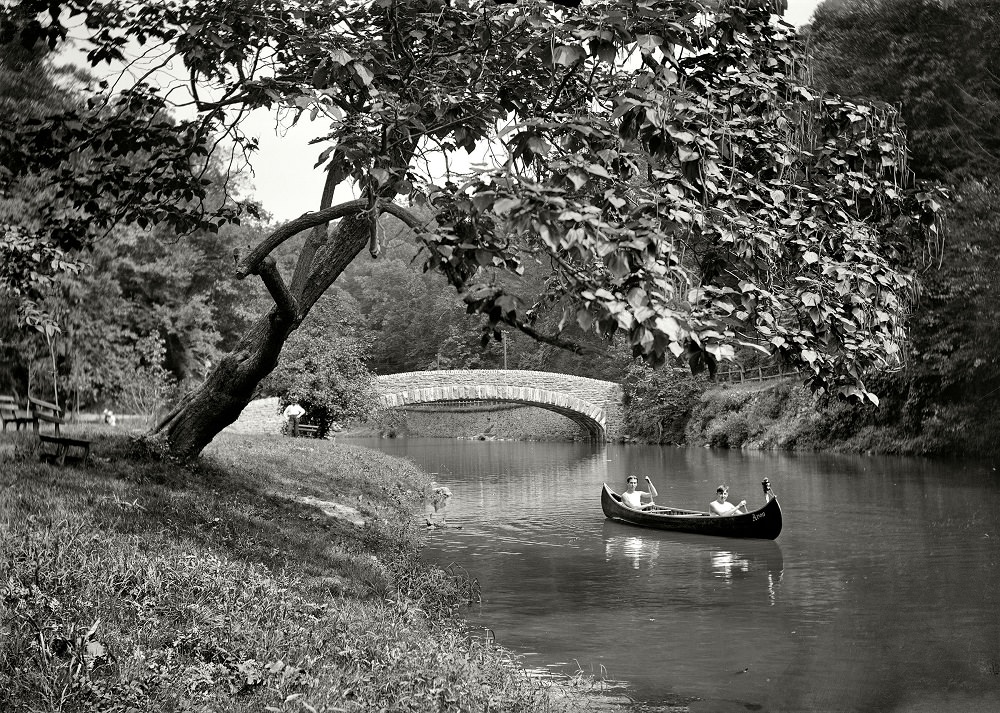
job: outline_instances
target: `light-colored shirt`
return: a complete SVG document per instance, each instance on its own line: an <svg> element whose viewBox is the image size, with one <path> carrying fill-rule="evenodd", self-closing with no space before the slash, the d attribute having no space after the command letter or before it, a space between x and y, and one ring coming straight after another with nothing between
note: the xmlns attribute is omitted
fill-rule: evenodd
<svg viewBox="0 0 1000 713"><path fill-rule="evenodd" d="M630 493L626 491L622 493L622 499L625 505L634 509L641 509L642 505L642 499L643 491L637 491Z"/></svg>
<svg viewBox="0 0 1000 713"><path fill-rule="evenodd" d="M283 414L286 419L293 418L298 418L305 414L305 409L297 403L293 403L286 407Z"/></svg>

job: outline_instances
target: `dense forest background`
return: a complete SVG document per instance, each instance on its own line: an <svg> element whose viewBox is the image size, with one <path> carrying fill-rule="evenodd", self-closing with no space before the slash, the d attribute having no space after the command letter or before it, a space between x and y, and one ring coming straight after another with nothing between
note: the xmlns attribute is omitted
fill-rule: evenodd
<svg viewBox="0 0 1000 713"><path fill-rule="evenodd" d="M333 421L365 415L372 406L371 375L424 369L501 368L560 371L627 383L630 428L635 439L659 442L707 442L719 446L844 447L892 452L980 456L998 453L995 436L1000 396L1000 320L997 316L1000 234L1000 9L993 0L956 0L945 5L934 0L826 0L804 31L818 84L844 96L897 105L905 118L915 180L947 185L951 195L945 244L933 266L921 267L922 294L912 309L906 371L872 375L869 389L881 395L881 406L854 406L809 394L787 382L767 397L711 399L716 387L705 372L692 376L680 368L652 371L632 361L629 350L577 331L574 336L593 350L580 356L510 332L496 342L440 275L422 271L424 258L404 226L386 218L380 227L380 257L356 260L286 345L279 368L261 385L261 394L301 400ZM48 286L37 310L56 316L59 329L16 322L12 296L0 297L0 392L54 398L76 410L152 413L201 378L269 299L258 281L233 278L233 251L257 243L267 227L264 221L176 238L156 230L114 229L78 260L77 269ZM74 90L82 79L43 53L5 45L0 54L0 112L32 115L81 100ZM29 193L0 196L0 219L58 208L58 199L39 185ZM762 438L759 424L779 420L782 412L798 413L806 402L814 415L808 435ZM555 326L565 318L560 303L539 303L536 307L541 325ZM523 277L542 295L548 265L529 265ZM299 245L290 240L279 253L279 267L288 272ZM222 189L223 166L211 178Z"/></svg>
<svg viewBox="0 0 1000 713"><path fill-rule="evenodd" d="M950 3L904 0L828 0L819 7L808 33L818 81L828 89L849 96L862 96L899 106L908 128L912 168L918 180L942 182L952 190L947 239L939 264L922 272L922 295L913 309L907 371L884 377L887 406L863 421L890 424L904 439L918 439L919 451L997 454L995 438L1000 392L1000 327L997 279L1000 274L1000 186L996 185L1000 169L1000 6L991 0L960 0Z"/></svg>

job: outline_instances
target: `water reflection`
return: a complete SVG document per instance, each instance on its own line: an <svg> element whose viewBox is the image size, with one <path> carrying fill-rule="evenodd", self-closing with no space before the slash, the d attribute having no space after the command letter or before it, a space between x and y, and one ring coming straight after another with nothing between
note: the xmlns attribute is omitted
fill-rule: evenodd
<svg viewBox="0 0 1000 713"><path fill-rule="evenodd" d="M689 576L695 579L713 578L730 587L736 586L741 596L765 597L771 607L777 602L784 568L784 560L780 546L773 540L737 540L635 527L611 520L605 520L602 531L604 543L604 561L610 567L625 562L632 571L649 571L655 576L674 574L686 567L690 567Z"/></svg>
<svg viewBox="0 0 1000 713"><path fill-rule="evenodd" d="M780 584L783 576L784 561L779 545L771 540L758 543L751 543L742 550L730 549L720 549L711 553L713 575L728 582L738 578L759 577L766 586L767 601L770 606L775 606L778 601Z"/></svg>
<svg viewBox="0 0 1000 713"><path fill-rule="evenodd" d="M605 537L605 557L606 561L623 558L629 559L633 569L638 570L642 567L651 567L656 564L659 552L659 543L654 540L649 540L636 536L628 536L624 537Z"/></svg>
<svg viewBox="0 0 1000 713"><path fill-rule="evenodd" d="M722 550L711 553L712 565L714 575L723 579L728 580L732 578L734 570L745 573L749 572L749 560L738 557L735 552Z"/></svg>

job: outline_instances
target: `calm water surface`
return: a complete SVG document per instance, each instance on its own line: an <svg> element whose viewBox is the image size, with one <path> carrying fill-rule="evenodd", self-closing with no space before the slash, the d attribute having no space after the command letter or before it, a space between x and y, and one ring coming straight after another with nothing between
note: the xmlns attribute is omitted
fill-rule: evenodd
<svg viewBox="0 0 1000 713"><path fill-rule="evenodd" d="M474 626L492 629L499 644L522 655L526 666L572 676L579 669L619 683L628 696L651 707L690 700L693 711L1000 711L1000 474L993 465L878 457L714 451L643 446L457 441L443 439L359 440L352 441L408 458L453 490L447 521L462 528L430 532L429 559L463 567L482 584L483 603L466 613ZM606 521L599 504L600 487L606 481L621 491L627 474L652 477L662 503L705 510L719 482L729 483L733 502L763 503L759 480L768 476L783 508L784 529L777 541L748 541L661 532Z"/></svg>

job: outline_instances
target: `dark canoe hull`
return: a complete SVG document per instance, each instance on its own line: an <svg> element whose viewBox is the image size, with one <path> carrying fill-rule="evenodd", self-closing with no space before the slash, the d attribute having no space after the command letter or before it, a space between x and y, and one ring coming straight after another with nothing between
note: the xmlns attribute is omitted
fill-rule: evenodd
<svg viewBox="0 0 1000 713"><path fill-rule="evenodd" d="M602 489L601 504L606 517L635 525L665 530L737 538L748 538L774 540L780 534L782 526L781 510L776 498L772 496L765 506L746 514L723 517L711 516L707 513L664 508L665 512L632 510L622 503L619 495L615 493L605 484Z"/></svg>

